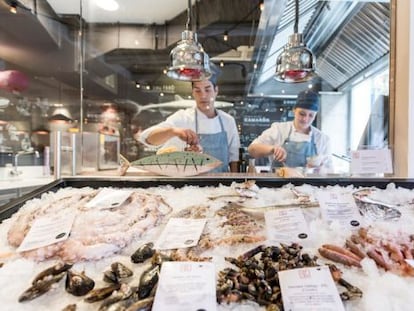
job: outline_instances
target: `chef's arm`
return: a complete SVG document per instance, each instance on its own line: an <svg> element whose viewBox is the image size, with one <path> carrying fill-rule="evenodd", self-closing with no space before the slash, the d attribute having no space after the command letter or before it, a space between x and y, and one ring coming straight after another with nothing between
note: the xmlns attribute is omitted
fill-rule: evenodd
<svg viewBox="0 0 414 311"><path fill-rule="evenodd" d="M248 151L251 157L255 158L259 158L267 156L272 155L274 151L274 146L256 142L249 145L248 150Z"/></svg>
<svg viewBox="0 0 414 311"><path fill-rule="evenodd" d="M255 142L251 144L250 144L248 148L248 151L250 155L254 158L266 157L267 156L273 155L275 160L278 161L282 162L286 160L287 155L286 151L283 147L276 145L274 146L266 144Z"/></svg>
<svg viewBox="0 0 414 311"><path fill-rule="evenodd" d="M163 144L170 139L174 137L178 137L189 145L196 145L199 143L197 134L193 130L189 129L185 129L176 127L170 127L166 128L157 128L152 131L151 132L146 139L146 143L156 146Z"/></svg>

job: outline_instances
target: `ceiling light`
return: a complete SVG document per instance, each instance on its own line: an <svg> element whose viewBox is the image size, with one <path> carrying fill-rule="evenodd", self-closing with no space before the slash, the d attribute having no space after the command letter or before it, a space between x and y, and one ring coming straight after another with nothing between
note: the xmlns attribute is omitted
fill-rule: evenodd
<svg viewBox="0 0 414 311"><path fill-rule="evenodd" d="M9 10L12 14L17 14L17 3L13 1L14 2L11 2Z"/></svg>
<svg viewBox="0 0 414 311"><path fill-rule="evenodd" d="M299 0L295 0L295 16L294 33L288 37L288 42L282 52L278 57L276 63L276 73L275 77L278 81L291 83L304 82L312 79L315 75L315 60L311 50L308 49L303 41L303 34L298 33L299 13Z"/></svg>
<svg viewBox="0 0 414 311"><path fill-rule="evenodd" d="M119 4L114 0L95 0L96 5L100 8L107 11L114 11L118 10L119 6Z"/></svg>
<svg viewBox="0 0 414 311"><path fill-rule="evenodd" d="M262 0L260 1L259 2L259 7L260 11L263 11L264 9L264 1Z"/></svg>
<svg viewBox="0 0 414 311"><path fill-rule="evenodd" d="M223 41L228 41L228 31L225 31L223 35Z"/></svg>
<svg viewBox="0 0 414 311"><path fill-rule="evenodd" d="M220 67L224 67L224 62L222 61L220 61Z"/></svg>
<svg viewBox="0 0 414 311"><path fill-rule="evenodd" d="M167 76L176 80L191 81L198 81L209 78L212 74L210 68L208 55L204 51L201 45L197 41L197 34L192 32L190 29L191 21L191 0L188 0L188 20L186 25L186 29L182 33L182 40L178 42L177 46L170 52L170 61L171 65L168 69Z"/></svg>

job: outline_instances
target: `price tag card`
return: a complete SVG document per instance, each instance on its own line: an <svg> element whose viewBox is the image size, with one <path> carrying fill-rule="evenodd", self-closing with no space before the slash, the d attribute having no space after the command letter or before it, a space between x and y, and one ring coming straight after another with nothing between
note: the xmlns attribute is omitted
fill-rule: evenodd
<svg viewBox="0 0 414 311"><path fill-rule="evenodd" d="M405 260L410 266L414 268L414 260L412 259L405 259Z"/></svg>
<svg viewBox="0 0 414 311"><path fill-rule="evenodd" d="M216 299L215 268L214 264L209 262L163 262L161 270L158 285L152 308L153 311L162 311L166 310L173 311L189 311L202 310L215 311L217 307Z"/></svg>
<svg viewBox="0 0 414 311"><path fill-rule="evenodd" d="M284 310L297 311L295 310L306 311L322 310L327 311L345 311L337 289L330 272L328 266L321 266L319 267L304 268L280 271L278 272L283 302Z"/></svg>
<svg viewBox="0 0 414 311"><path fill-rule="evenodd" d="M319 191L316 195L319 202L322 218L327 222L338 221L342 226L347 227L345 226L357 227L361 226L361 217L359 213L359 210L351 193L341 193L325 191Z"/></svg>
<svg viewBox="0 0 414 311"><path fill-rule="evenodd" d="M305 239L309 239L309 230L308 225L300 208L292 208L290 209L281 209L269 211L265 213L265 219L267 235L267 241L278 244L279 242L286 243L301 242Z"/></svg>
<svg viewBox="0 0 414 311"><path fill-rule="evenodd" d="M86 208L90 208L107 209L119 207L121 205L129 198L133 191L131 190L126 190L114 189L104 188L90 201L85 204Z"/></svg>
<svg viewBox="0 0 414 311"><path fill-rule="evenodd" d="M206 223L206 219L198 219L176 218L170 218L166 226L158 239L155 244L155 248L162 250L169 249L184 248L191 247L197 245L199 239Z"/></svg>
<svg viewBox="0 0 414 311"><path fill-rule="evenodd" d="M350 169L351 173L358 174L365 174L388 173L393 173L392 163L391 156L391 151L388 149L380 149L376 150L357 150L351 152L351 162Z"/></svg>
<svg viewBox="0 0 414 311"><path fill-rule="evenodd" d="M31 250L50 245L59 242L66 240L69 236L75 217L75 215L71 214L58 214L40 218L35 220L32 225L29 231L21 244L17 250L19 252Z"/></svg>

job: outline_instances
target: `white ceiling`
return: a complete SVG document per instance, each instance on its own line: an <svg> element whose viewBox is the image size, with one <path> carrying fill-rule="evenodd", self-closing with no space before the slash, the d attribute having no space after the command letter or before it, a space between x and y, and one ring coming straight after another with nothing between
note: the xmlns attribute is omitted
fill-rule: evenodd
<svg viewBox="0 0 414 311"><path fill-rule="evenodd" d="M96 2L101 0L47 0L57 14L80 14L81 3L82 5L82 14L87 22L92 23L115 23L119 22L124 23L147 24L162 24L178 15L182 12L185 11L188 5L188 0L116 0L119 5L119 9L116 11L106 11L97 6Z"/></svg>

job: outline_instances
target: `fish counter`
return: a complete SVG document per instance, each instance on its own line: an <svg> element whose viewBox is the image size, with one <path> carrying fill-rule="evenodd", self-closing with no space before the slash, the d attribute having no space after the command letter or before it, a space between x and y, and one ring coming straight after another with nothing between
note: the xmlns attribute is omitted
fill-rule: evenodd
<svg viewBox="0 0 414 311"><path fill-rule="evenodd" d="M224 177L219 179L203 177L189 178L143 178L135 179L109 178L66 178L54 181L0 208L0 278L2 310L164 310L170 310L411 310L414 300L411 292L414 287L414 181L402 179L296 179Z"/></svg>

